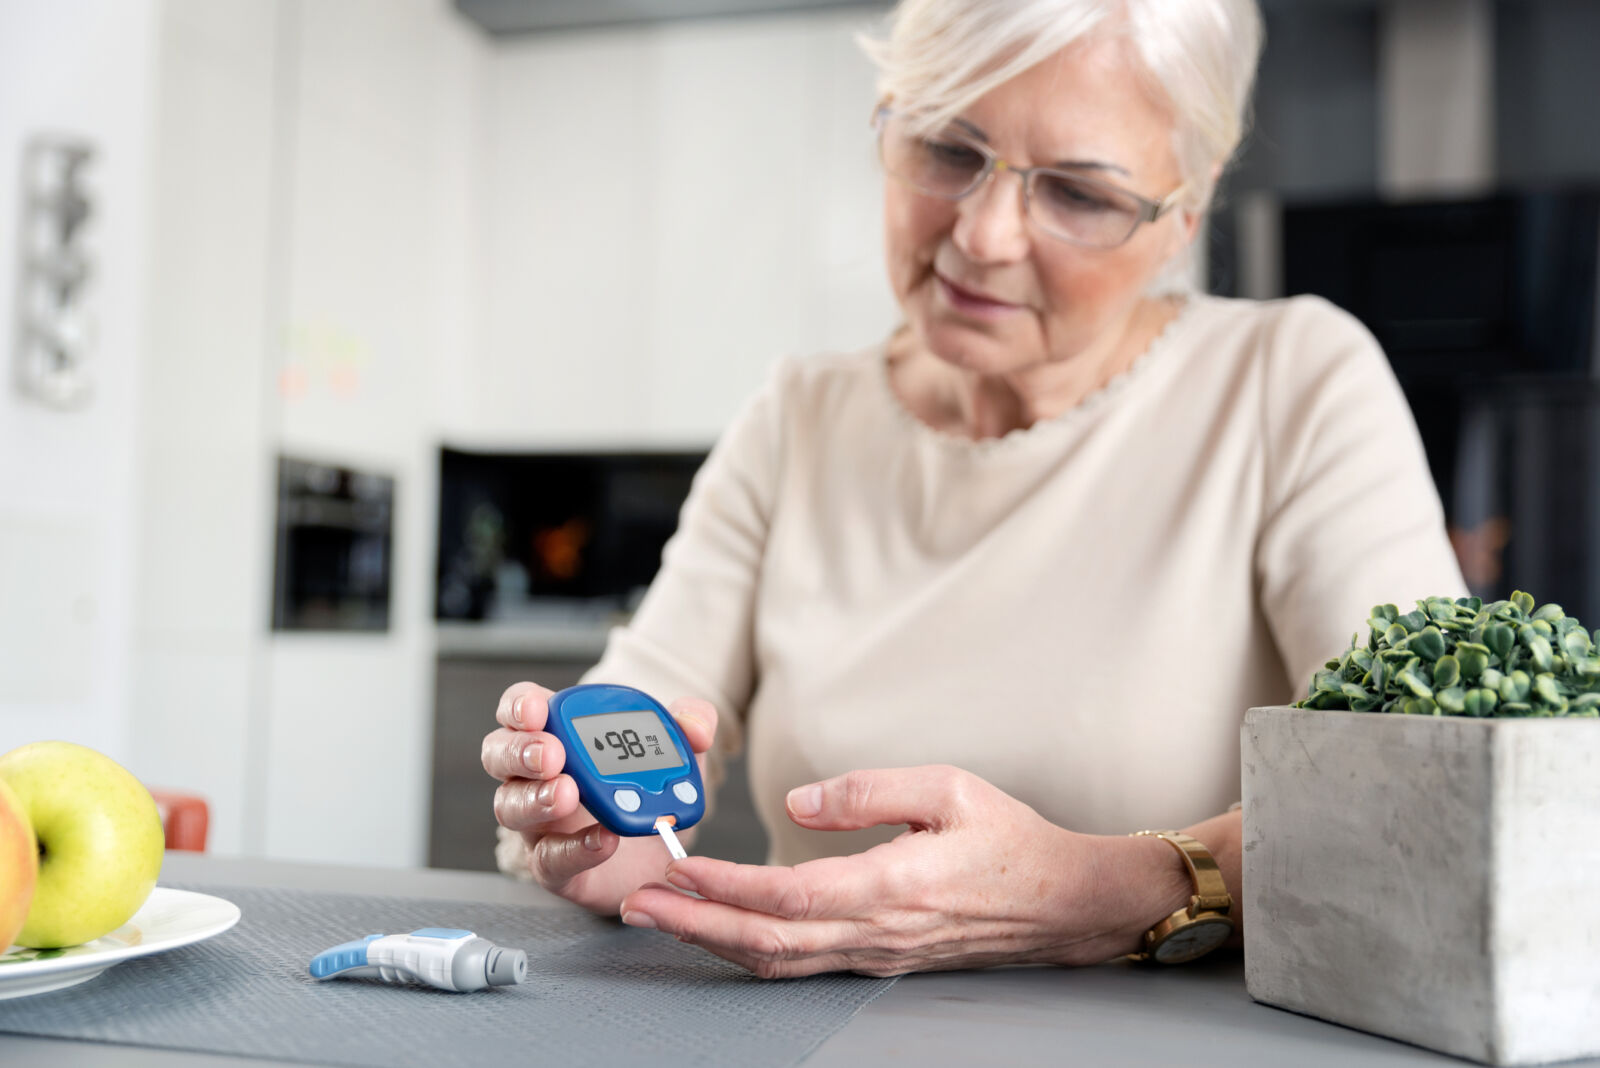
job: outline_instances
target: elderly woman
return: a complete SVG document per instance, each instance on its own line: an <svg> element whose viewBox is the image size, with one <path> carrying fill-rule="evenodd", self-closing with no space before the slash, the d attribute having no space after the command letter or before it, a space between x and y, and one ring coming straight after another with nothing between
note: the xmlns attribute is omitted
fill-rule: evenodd
<svg viewBox="0 0 1600 1068"><path fill-rule="evenodd" d="M620 840L584 813L560 743L544 731L547 690L528 682L506 691L483 749L503 836L502 861L580 905L677 936L769 977L845 969L877 975L1022 962L1087 964L1154 947L1158 959L1183 960L1216 945L1241 923L1238 727L1245 708L1291 699L1377 603L1464 592L1412 420L1379 348L1355 320L1316 298L1256 303L1207 297L1175 287L1220 172L1238 145L1261 34L1253 0L903 0L872 53L882 72L875 126L883 168L888 270L905 325L865 351L783 362L718 443L696 480L650 593L587 679L630 684L667 699L695 750L710 757L746 745L753 793L772 842L768 867L669 856L655 839Z"/></svg>

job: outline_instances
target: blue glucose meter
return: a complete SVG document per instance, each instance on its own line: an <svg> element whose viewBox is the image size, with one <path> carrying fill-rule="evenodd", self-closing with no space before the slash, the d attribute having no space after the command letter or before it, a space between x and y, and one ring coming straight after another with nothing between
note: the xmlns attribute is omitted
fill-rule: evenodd
<svg viewBox="0 0 1600 1068"><path fill-rule="evenodd" d="M658 701L638 690L620 685L590 684L563 689L549 699L546 730L560 739L567 752L565 770L577 783L583 804L601 824L618 835L636 837L660 833L676 857L684 855L672 831L690 828L705 815L702 781L690 745L674 719Z"/></svg>

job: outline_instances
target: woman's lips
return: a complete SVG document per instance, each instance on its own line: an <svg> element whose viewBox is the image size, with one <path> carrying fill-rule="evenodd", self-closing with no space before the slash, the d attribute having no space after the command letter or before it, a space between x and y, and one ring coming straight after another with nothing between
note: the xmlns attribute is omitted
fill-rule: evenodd
<svg viewBox="0 0 1600 1068"><path fill-rule="evenodd" d="M956 310L973 317L992 320L1002 318L1021 309L1022 305L998 300L956 284L935 272L938 289L945 302Z"/></svg>

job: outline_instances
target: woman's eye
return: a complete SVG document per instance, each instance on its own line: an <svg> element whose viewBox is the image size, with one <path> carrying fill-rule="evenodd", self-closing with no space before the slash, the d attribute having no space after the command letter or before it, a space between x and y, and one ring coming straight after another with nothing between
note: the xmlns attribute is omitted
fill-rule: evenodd
<svg viewBox="0 0 1600 1068"><path fill-rule="evenodd" d="M957 142L941 141L928 139L923 142L924 152L934 161L945 166L974 169L981 168L983 164L983 156L970 146Z"/></svg>
<svg viewBox="0 0 1600 1068"><path fill-rule="evenodd" d="M1044 193L1055 205L1076 211L1105 212L1120 210L1119 206L1093 190L1069 181L1056 178L1043 177L1041 183Z"/></svg>

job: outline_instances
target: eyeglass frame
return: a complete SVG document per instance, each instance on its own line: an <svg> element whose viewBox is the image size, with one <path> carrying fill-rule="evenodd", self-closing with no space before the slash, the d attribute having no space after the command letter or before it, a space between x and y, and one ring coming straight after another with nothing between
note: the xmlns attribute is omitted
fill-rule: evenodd
<svg viewBox="0 0 1600 1068"><path fill-rule="evenodd" d="M1158 201L1109 182L1062 168L1046 166L1021 167L1011 163L975 138L962 138L962 143L984 156L984 166L970 186L958 194L951 195L928 190L895 173L884 163L883 140L887 119L904 113L895 111L886 104L880 104L874 110L871 123L877 134L879 160L887 175L916 192L952 202L960 201L982 188L997 172L1008 171L1017 175L1022 184L1025 218L1034 222L1030 176L1039 173L1061 176L1112 193L1130 198L1137 203L1139 210L1127 234L1113 245L1096 244L1069 237L1041 224L1040 229L1051 237L1080 247L1109 250L1125 245L1143 224L1155 222L1178 204L1179 197L1188 189L1187 180Z"/></svg>

